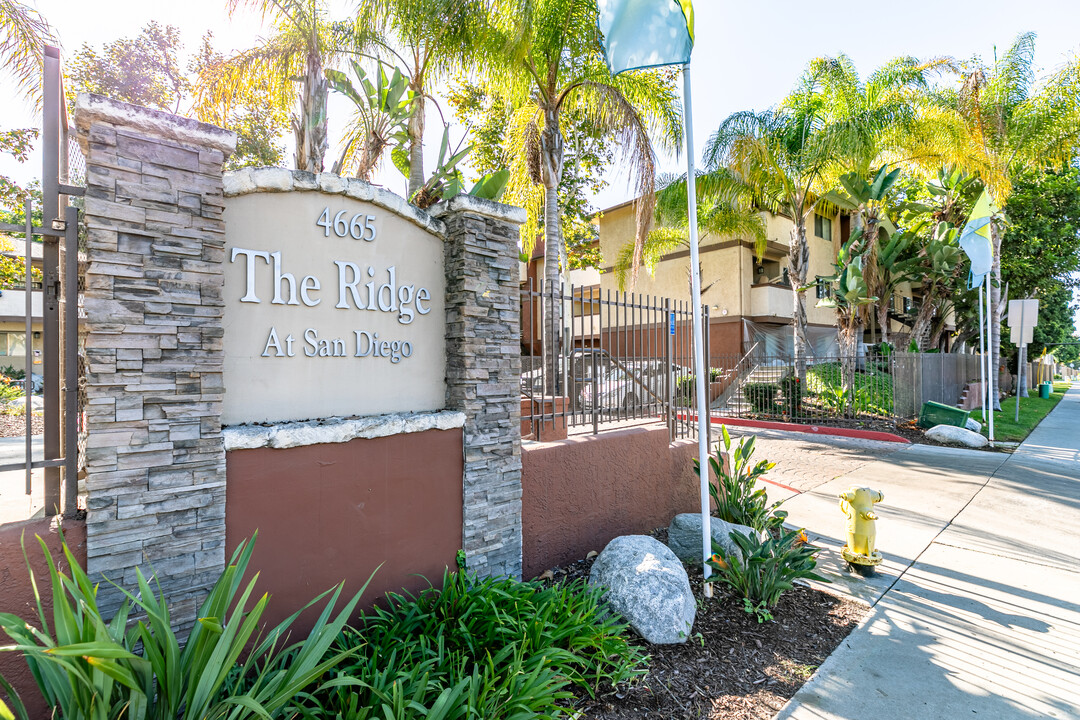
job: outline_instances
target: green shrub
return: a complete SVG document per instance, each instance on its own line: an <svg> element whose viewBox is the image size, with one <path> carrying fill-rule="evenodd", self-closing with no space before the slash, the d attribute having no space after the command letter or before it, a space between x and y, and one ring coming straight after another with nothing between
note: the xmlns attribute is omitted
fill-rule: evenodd
<svg viewBox="0 0 1080 720"><path fill-rule="evenodd" d="M744 396L751 406L754 412L759 413L771 413L775 412L775 404L776 396L779 390L777 385L769 383L748 383L743 386Z"/></svg>
<svg viewBox="0 0 1080 720"><path fill-rule="evenodd" d="M12 380L16 380L20 381L25 379L25 369L17 369L13 366L9 365L8 366L0 367L0 374Z"/></svg>
<svg viewBox="0 0 1080 720"><path fill-rule="evenodd" d="M626 626L607 612L600 589L580 583L545 588L540 584L505 579L480 579L463 572L445 575L442 590L432 588L415 595L388 594L388 604L362 619L357 629L344 629L333 650L337 652L356 651L349 661L335 670L346 681L311 695L300 710L305 717L362 720L370 717L415 718L464 718L556 716L564 713L560 703L572 696L567 687L572 685L592 694L602 687L627 682L643 672L644 656L626 640Z"/></svg>
<svg viewBox="0 0 1080 720"><path fill-rule="evenodd" d="M795 374L789 374L780 380L779 386L782 400L781 401L783 411L787 414L792 416L799 415L802 407L803 385Z"/></svg>
<svg viewBox="0 0 1080 720"><path fill-rule="evenodd" d="M256 539L241 544L199 610L194 628L182 644L174 633L167 603L138 571L138 595L123 591L126 599L112 619L103 618L97 606L97 590L64 543L61 548L72 573L68 576L58 570L44 542L38 538L49 568L53 606L51 624L43 609L34 573L29 571L38 613L38 627L12 614L0 614L0 625L15 644L4 649L22 652L44 698L64 719L95 720L170 720L218 717L233 720L280 715L305 687L312 686L329 670L354 652L350 650L328 651L357 604L362 588L331 622L330 615L342 591L341 585L318 596L304 607L327 601L311 632L303 640L286 646L288 629L298 613L272 629L261 639L256 634L269 597L265 594L249 607L257 576L240 589ZM231 692L229 678L244 677L244 691ZM15 711L25 720L25 712L16 700ZM132 615L146 618L130 625Z"/></svg>
<svg viewBox="0 0 1080 720"><path fill-rule="evenodd" d="M719 581L745 599L744 608L763 619L762 610L773 609L783 593L792 588L796 579L812 579L825 582L831 582L816 573L816 555L821 549L806 543L803 530L780 530L777 536L764 532L764 538L733 532L729 536L741 551L742 557L735 553L729 555L718 545L714 543L714 554L709 563L719 574Z"/></svg>
<svg viewBox="0 0 1080 720"><path fill-rule="evenodd" d="M782 500L769 505L765 489L757 486L758 478L776 465L766 460L762 460L752 465L751 457L755 449L756 435L741 439L733 451L732 442L726 427L722 425L721 429L724 448L729 457L729 470L724 469L718 443L716 454L709 457L709 464L717 479L715 483L710 482L709 493L716 507L716 516L728 522L748 526L760 531L779 526L787 516L786 511L778 510ZM700 461L694 459L694 471L700 476Z"/></svg>

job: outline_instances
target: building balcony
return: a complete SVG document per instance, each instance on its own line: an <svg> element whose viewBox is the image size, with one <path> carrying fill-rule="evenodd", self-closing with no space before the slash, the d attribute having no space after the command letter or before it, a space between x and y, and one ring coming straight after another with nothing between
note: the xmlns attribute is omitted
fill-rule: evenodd
<svg viewBox="0 0 1080 720"><path fill-rule="evenodd" d="M25 290L1 290L0 295L0 319L7 320L15 318L22 319L25 315ZM32 317L39 322L42 317L42 293L39 289L31 292Z"/></svg>
<svg viewBox="0 0 1080 720"><path fill-rule="evenodd" d="M765 318L774 317L780 319L791 319L793 314L792 290L789 286L777 284L761 284L750 286L750 316L757 318Z"/></svg>

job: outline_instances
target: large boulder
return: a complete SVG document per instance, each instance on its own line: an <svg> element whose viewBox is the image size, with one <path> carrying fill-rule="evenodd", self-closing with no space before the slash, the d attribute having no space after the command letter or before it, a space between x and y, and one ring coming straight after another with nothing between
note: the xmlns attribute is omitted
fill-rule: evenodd
<svg viewBox="0 0 1080 720"><path fill-rule="evenodd" d="M959 445L974 448L982 448L988 444L988 439L980 434L964 428L946 425L937 425L926 431L925 436L936 442Z"/></svg>
<svg viewBox="0 0 1080 720"><path fill-rule="evenodd" d="M669 525L668 534L668 545L678 558L684 562L700 565L702 558L702 519L700 513L683 513L675 516ZM727 555L733 554L742 559L742 553L730 536L731 532L738 532L748 537L756 536L756 532L748 526L730 523L716 517L710 517L710 530L713 543L720 546Z"/></svg>
<svg viewBox="0 0 1080 720"><path fill-rule="evenodd" d="M590 573L589 583L607 588L606 599L612 609L622 615L634 630L648 642L654 644L684 643L691 632L696 612L696 603L684 566L669 548L652 537L640 535L618 537L611 541L595 560Z"/></svg>

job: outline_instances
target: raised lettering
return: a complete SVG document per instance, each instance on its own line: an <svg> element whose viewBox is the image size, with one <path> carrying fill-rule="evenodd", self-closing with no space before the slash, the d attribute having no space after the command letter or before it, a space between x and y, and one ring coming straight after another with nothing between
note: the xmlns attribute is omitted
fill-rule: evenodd
<svg viewBox="0 0 1080 720"><path fill-rule="evenodd" d="M360 299L360 294L356 287L361 278L359 267L354 263L346 261L333 261L338 268L338 276L339 298L338 302L335 307L342 309L348 309L349 305L346 301L346 290L350 291L352 296L353 301L357 309L364 309L364 306ZM346 270L351 271L353 279L349 282L346 281Z"/></svg>
<svg viewBox="0 0 1080 720"><path fill-rule="evenodd" d="M240 302L257 303L261 303L255 292L255 258L261 258L268 263L270 262L270 254L265 251L260 251L233 247L231 253L230 262L235 262L237 255L242 255L246 257L245 282L245 295L240 298Z"/></svg>
<svg viewBox="0 0 1080 720"><path fill-rule="evenodd" d="M279 304L300 305L296 297L296 284L295 277L290 273L282 273L282 255L280 251L270 253L270 257L273 259L274 281L274 297L271 304ZM282 281L286 281L288 285L288 291L289 299L287 302L282 299L281 292L281 285Z"/></svg>
<svg viewBox="0 0 1080 720"><path fill-rule="evenodd" d="M316 291L321 289L320 281L314 276L308 275L302 279L300 287L300 297L304 305L309 307L313 307L317 305L322 301L318 298L313 299L308 296L309 291Z"/></svg>

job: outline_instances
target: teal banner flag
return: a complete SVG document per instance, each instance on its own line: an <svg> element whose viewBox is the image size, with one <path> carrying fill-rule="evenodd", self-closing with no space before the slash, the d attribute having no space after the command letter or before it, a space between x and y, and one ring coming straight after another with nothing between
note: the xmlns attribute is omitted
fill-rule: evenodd
<svg viewBox="0 0 1080 720"><path fill-rule="evenodd" d="M599 14L599 28L602 34L606 61L611 72L616 75L626 70L689 63L694 41L693 9L691 0L598 0Z"/></svg>

